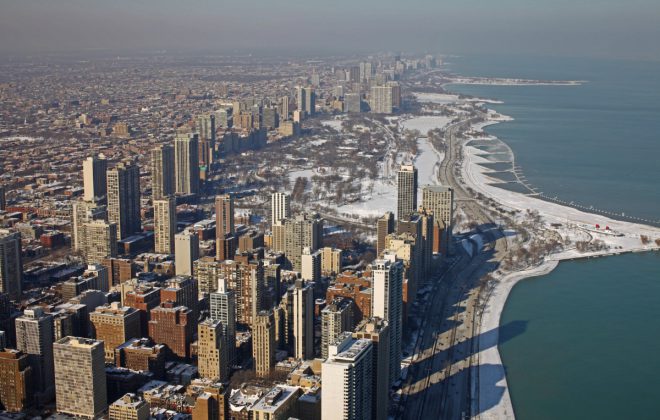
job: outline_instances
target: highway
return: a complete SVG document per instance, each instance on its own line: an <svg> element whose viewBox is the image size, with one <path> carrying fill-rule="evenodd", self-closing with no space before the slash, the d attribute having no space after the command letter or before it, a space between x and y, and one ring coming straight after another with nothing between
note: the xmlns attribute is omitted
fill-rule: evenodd
<svg viewBox="0 0 660 420"><path fill-rule="evenodd" d="M454 188L454 198L470 221L474 221L479 225L477 229L484 239L485 247L474 256L461 249L456 249L452 265L442 276L435 276L433 291L424 311L426 315L422 321L421 331L406 381L403 385L399 418L408 419L433 418L448 419L459 419L470 418L477 414L471 412L473 395L471 391L478 389L474 381L478 381L478 372L472 368L478 364L478 338L476 334L483 304L478 298L483 292L480 279L495 268L506 252L508 246L504 235L497 229L494 220L458 181L454 170L462 152L455 134L472 121L462 121L449 126L446 131L447 153L440 167L438 176L441 183Z"/></svg>

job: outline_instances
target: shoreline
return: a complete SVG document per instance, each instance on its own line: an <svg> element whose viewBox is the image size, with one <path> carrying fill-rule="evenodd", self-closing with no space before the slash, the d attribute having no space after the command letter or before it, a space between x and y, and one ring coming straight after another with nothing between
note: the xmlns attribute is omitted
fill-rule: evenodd
<svg viewBox="0 0 660 420"><path fill-rule="evenodd" d="M515 119L488 108L488 115L498 116L470 126L472 130L482 133L484 137L475 137L459 142L464 154L459 174L464 185L495 201L504 208L524 212L529 209L538 211L543 218L544 227L549 229L552 224L567 225L555 230L560 237L575 240L601 240L608 245L608 249L582 253L573 248L568 248L545 257L539 265L495 276L498 280L485 304L481 320L476 332L478 337L491 330L496 332L487 343L478 342L477 352L478 368L473 370L472 411L474 418L493 419L515 419L515 413L510 394L505 370L499 350L499 329L502 314L511 291L519 281L549 274L563 261L610 256L632 252L658 251L660 247L652 241L660 236L660 229L653 226L614 219L587 209L582 210L538 197L503 189L488 183L497 183L498 179L488 176L489 169L479 164L490 162L484 156L484 151L468 144L475 139L483 140L505 148L510 156L512 165L515 164L515 155L511 147L503 140L483 132L483 127ZM584 229L580 225L593 225L594 220L621 233L621 237L609 237ZM648 235L651 239L650 244L641 244L640 235ZM446 94L439 94L446 102L449 96L459 96L448 90ZM471 102L490 103L472 98ZM426 95L430 102L434 102L430 95ZM480 407L487 408L482 413Z"/></svg>

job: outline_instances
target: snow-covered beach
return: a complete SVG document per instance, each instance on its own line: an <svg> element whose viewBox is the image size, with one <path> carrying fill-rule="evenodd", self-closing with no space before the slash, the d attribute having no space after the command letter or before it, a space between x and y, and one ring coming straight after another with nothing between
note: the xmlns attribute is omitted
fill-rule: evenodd
<svg viewBox="0 0 660 420"><path fill-rule="evenodd" d="M631 252L651 251L660 249L654 240L660 237L660 229L646 225L617 220L538 198L534 196L501 188L495 185L503 181L488 174L494 171L483 164L491 163L483 149L470 144L471 139L463 142L463 159L460 169L460 177L466 186L498 203L503 209L519 212L517 217L522 218L528 211L537 212L541 218L544 230L555 231L559 237L568 239L572 242L598 239L606 245L606 249L590 252L580 252L573 246L568 246L562 251L546 257L542 263L536 266L495 276L497 280L489 296L476 334L482 336L488 332L489 342L479 343L479 386L478 401L473 402L473 413L478 413L475 418L490 419L513 419L515 416L497 343L501 316L510 292L517 283L525 279L549 274L563 260L598 257ZM494 137L483 133L483 127L512 119L507 116L498 114L489 109L488 121L473 125L471 129L476 134L472 140L478 140L480 146L489 145L503 151L503 155L509 155L513 165L515 157L507 144ZM432 102L440 104L451 104L452 95L458 101L458 97L450 94L417 94L419 102ZM596 225L609 227L609 232L594 228ZM651 239L646 245L640 240L643 235ZM465 101L488 103L472 99Z"/></svg>

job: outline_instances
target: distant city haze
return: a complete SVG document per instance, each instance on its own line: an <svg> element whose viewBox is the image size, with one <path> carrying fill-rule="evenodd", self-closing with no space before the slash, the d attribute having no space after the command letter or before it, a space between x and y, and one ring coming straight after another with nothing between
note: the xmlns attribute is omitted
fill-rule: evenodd
<svg viewBox="0 0 660 420"><path fill-rule="evenodd" d="M145 0L139 1L117 0L0 0L0 53L66 52L104 49L111 50L163 49L236 53L336 53L395 50L438 51L463 54L505 53L660 60L660 0L501 0L488 2L475 0L326 0L244 0L231 2L220 0Z"/></svg>

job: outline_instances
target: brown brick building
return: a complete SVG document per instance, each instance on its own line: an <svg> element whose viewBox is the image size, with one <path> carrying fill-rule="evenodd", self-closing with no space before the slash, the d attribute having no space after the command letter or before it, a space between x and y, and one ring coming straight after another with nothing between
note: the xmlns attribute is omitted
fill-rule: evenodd
<svg viewBox="0 0 660 420"><path fill-rule="evenodd" d="M30 403L32 399L32 386L31 382L32 374L32 369L29 364L28 355L17 350L6 349L0 352L0 405L6 410L12 412L18 412L24 410Z"/></svg>
<svg viewBox="0 0 660 420"><path fill-rule="evenodd" d="M331 302L337 297L342 297L351 299L354 303L354 325L356 325L363 319L371 317L372 295L371 286L372 288L372 279L371 272L361 272L345 271L339 275L326 291L326 302Z"/></svg>
<svg viewBox="0 0 660 420"><path fill-rule="evenodd" d="M190 351L190 346L196 327L195 317L190 309L184 306L177 306L173 303L168 301L163 303L158 307L151 310L151 318L149 322L149 336L156 344L165 344L173 354L181 358L189 359Z"/></svg>
<svg viewBox="0 0 660 420"><path fill-rule="evenodd" d="M124 306L122 308L118 302L113 302L112 304L101 306L96 308L95 312L90 314L90 321L92 325L92 331L95 338L104 341L105 357L106 362L112 363L115 358L115 348L121 345L130 339L141 336L140 319L140 314L136 309Z"/></svg>

